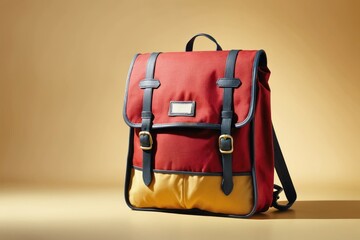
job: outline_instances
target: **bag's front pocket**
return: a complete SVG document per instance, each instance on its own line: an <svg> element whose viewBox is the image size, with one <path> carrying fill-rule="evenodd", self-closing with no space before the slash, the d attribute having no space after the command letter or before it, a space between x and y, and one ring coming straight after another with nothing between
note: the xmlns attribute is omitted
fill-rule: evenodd
<svg viewBox="0 0 360 240"><path fill-rule="evenodd" d="M209 174L174 173L158 171L154 170L152 183L147 187L142 180L142 171L138 169L133 169L129 189L129 201L134 207L141 208L153 208L176 209L198 209L215 213L243 215L249 214L253 208L254 203L253 194L253 187L252 178L250 173L235 173L233 177L234 185L233 191L229 195L225 195L220 187L222 179L221 175Z"/></svg>

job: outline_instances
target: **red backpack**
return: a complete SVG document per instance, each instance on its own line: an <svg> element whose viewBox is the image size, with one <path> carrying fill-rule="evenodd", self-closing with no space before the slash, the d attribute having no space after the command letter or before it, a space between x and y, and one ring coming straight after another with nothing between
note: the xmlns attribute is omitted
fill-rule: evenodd
<svg viewBox="0 0 360 240"><path fill-rule="evenodd" d="M296 194L272 125L270 107L270 89L268 83L270 72L268 68L266 55L263 50L239 50L223 51L214 38L207 34L197 34L187 43L185 52L177 52L142 54L137 54L131 64L127 81L123 115L126 123L130 126L129 148L125 187L125 199L130 208L137 210L143 210L238 217L247 217L259 212L265 211L272 206L280 210L287 210L296 201ZM202 35L213 41L217 47L217 51L192 51L195 38ZM274 184L274 164L289 203L282 205L278 203L279 195L283 188Z"/></svg>

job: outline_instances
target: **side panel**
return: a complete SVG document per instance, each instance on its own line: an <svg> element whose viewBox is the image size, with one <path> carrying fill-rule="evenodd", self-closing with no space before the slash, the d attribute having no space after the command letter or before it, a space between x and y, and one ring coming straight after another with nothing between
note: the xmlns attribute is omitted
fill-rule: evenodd
<svg viewBox="0 0 360 240"><path fill-rule="evenodd" d="M259 66L258 79L258 92L256 108L254 117L255 135L254 141L255 155L255 166L257 181L258 200L257 211L265 211L270 207L272 202L274 175L274 157L272 135L272 127L270 103L270 91L268 83L268 80L270 73L265 64L264 66Z"/></svg>

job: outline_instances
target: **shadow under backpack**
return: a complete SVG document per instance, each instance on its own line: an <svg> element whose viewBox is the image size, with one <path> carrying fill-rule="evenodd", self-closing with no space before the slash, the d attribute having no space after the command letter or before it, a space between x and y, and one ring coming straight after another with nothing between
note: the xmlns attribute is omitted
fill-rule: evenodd
<svg viewBox="0 0 360 240"><path fill-rule="evenodd" d="M203 33L194 36L187 44L185 52L174 52L142 54L135 55L128 74L123 114L130 131L125 187L125 198L129 207L136 210L149 210L166 212L237 217L249 217L256 213L267 211L270 206L285 211L296 201L296 193L272 125L270 107L270 89L268 83L270 72L268 68L266 55L263 50L223 50L212 36ZM217 51L193 51L194 40L199 36L203 36L216 43ZM284 188L288 202L284 204L278 203L279 195ZM278 175L283 188L274 184L274 166Z"/></svg>

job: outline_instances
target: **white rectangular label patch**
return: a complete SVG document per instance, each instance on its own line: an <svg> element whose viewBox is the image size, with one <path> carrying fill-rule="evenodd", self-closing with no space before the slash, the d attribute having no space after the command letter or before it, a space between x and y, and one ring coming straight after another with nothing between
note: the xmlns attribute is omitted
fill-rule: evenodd
<svg viewBox="0 0 360 240"><path fill-rule="evenodd" d="M170 103L169 112L168 116L186 116L188 117L195 116L195 101L171 101Z"/></svg>

